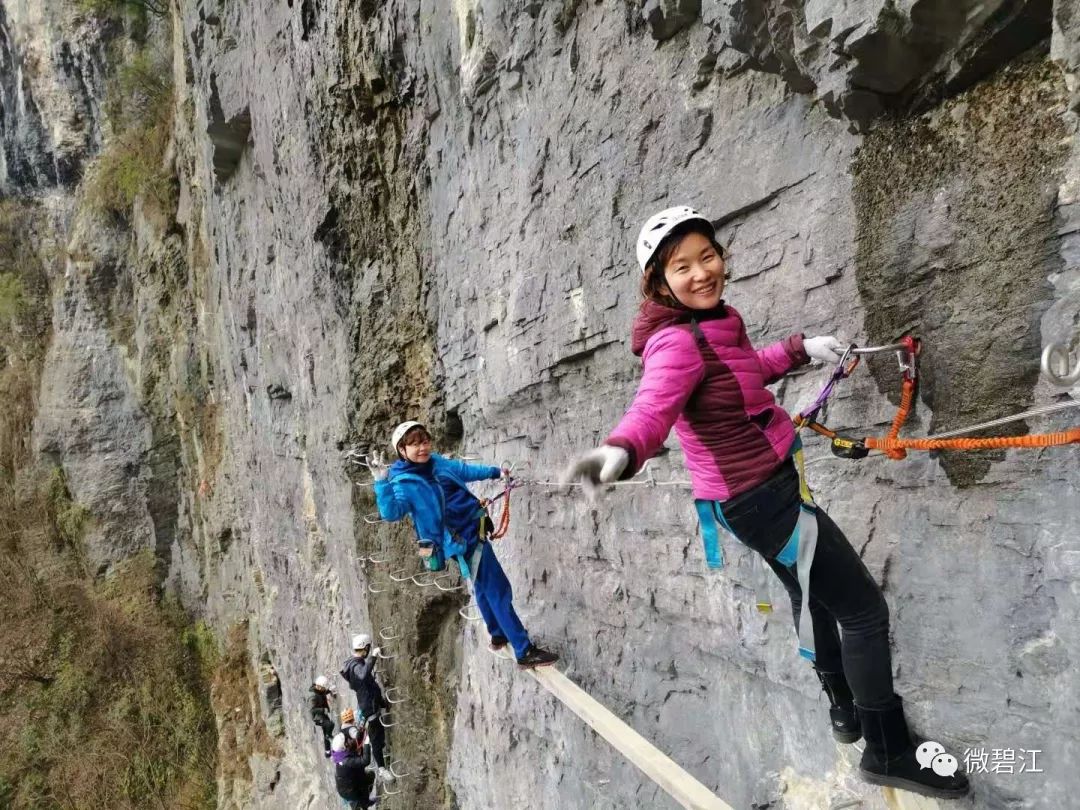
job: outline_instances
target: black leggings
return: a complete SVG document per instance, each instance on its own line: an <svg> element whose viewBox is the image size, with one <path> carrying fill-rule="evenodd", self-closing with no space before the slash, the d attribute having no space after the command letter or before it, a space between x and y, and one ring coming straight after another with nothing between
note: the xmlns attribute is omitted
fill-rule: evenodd
<svg viewBox="0 0 1080 810"><path fill-rule="evenodd" d="M313 716L314 724L321 729L323 736L325 748L329 751L334 734L335 725L328 712L324 711Z"/></svg>
<svg viewBox="0 0 1080 810"><path fill-rule="evenodd" d="M815 666L823 673L845 673L857 706L868 709L886 709L894 704L887 604L879 587L847 539L825 511L819 508L817 512L818 534L816 551L811 568L809 607L813 624L816 652ZM718 505L729 527L741 542L761 554L783 584L791 599L797 629L802 605L802 596L795 565L788 567L775 559L790 539L798 519L800 504L799 478L793 462L789 458L769 480L751 490Z"/></svg>
<svg viewBox="0 0 1080 810"><path fill-rule="evenodd" d="M375 711L371 717L366 721L366 731L371 746L372 756L377 767L385 767L384 757L385 737L385 731L380 718L379 712Z"/></svg>

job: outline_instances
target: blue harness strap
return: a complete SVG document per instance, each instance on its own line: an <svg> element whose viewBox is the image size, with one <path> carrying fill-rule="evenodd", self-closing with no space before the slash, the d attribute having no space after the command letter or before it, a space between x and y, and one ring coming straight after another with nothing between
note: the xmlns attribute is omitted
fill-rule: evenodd
<svg viewBox="0 0 1080 810"><path fill-rule="evenodd" d="M722 547L720 543L718 520L723 522L724 529L730 532L720 513L715 507L715 502L695 498L695 505L700 523L707 566L711 569L723 569L725 562Z"/></svg>
<svg viewBox="0 0 1080 810"><path fill-rule="evenodd" d="M816 550L818 533L817 508L806 481L801 441L797 435L790 452L799 474L800 499L798 519L790 537L775 559L796 574L802 594L802 602L798 628L799 654L813 662L816 656L812 619L809 610L810 586L810 573ZM711 569L724 568L724 556L720 539L722 534L737 537L724 517L720 503L716 501L695 499L695 506L700 522L707 565ZM755 589L762 595L757 600L757 610L767 613L772 611L771 603L764 597L766 587L762 581Z"/></svg>

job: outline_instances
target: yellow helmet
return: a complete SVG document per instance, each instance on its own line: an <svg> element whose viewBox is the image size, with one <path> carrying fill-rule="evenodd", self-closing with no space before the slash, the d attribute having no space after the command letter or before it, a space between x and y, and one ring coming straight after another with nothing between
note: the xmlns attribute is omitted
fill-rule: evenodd
<svg viewBox="0 0 1080 810"><path fill-rule="evenodd" d="M340 713L340 721L342 726L349 724L353 724L355 721L355 715L352 708L347 708Z"/></svg>

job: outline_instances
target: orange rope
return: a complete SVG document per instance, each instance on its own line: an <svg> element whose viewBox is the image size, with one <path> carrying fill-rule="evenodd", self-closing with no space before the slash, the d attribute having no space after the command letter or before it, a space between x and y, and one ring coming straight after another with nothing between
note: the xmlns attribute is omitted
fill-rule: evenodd
<svg viewBox="0 0 1080 810"><path fill-rule="evenodd" d="M1033 434L1024 436L973 438L949 438L943 439L923 438L901 439L893 437L879 438L868 437L864 441L866 448L882 450L894 458L890 451L898 451L902 452L906 449L927 450L974 450L1016 448L1033 448L1057 446L1075 443L1080 443L1080 426L1065 431L1045 434Z"/></svg>
<svg viewBox="0 0 1080 810"><path fill-rule="evenodd" d="M886 441L894 441L898 439L899 432L909 416L912 407L915 390L915 381L905 376L903 384L900 404L892 422ZM900 460L906 458L906 452L902 447L891 448L884 451L886 455L895 460Z"/></svg>
<svg viewBox="0 0 1080 810"><path fill-rule="evenodd" d="M911 412L916 390L913 366L903 378L900 404L885 437L868 437L860 441L846 438L818 423L798 416L792 418L798 429L807 428L833 441L833 449L836 454L838 445L842 446L842 455L858 458L865 455L865 451L855 456L850 456L851 446L862 446L867 450L880 450L890 458L897 460L906 458L906 450L977 450L1015 448L1038 448L1080 443L1080 426L1060 432L1021 436L974 438L899 438L899 433ZM920 343L913 338L905 338L913 358L919 353Z"/></svg>
<svg viewBox="0 0 1080 810"><path fill-rule="evenodd" d="M504 495L505 501L504 506L499 516L498 524L489 536L490 539L497 540L505 536L509 529L510 517L510 495L511 487L508 481ZM489 505L493 503L495 499L488 499L483 502L483 508L486 510Z"/></svg>

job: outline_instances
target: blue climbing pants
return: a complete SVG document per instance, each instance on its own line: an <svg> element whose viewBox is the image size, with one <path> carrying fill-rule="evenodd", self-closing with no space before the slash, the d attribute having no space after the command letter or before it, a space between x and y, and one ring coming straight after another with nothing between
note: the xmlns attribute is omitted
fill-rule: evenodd
<svg viewBox="0 0 1080 810"><path fill-rule="evenodd" d="M530 642L527 632L512 605L512 588L498 560L490 542L483 542L482 546L479 567L475 573L474 586L475 600L490 635L506 637L517 657L521 658L528 649Z"/></svg>

